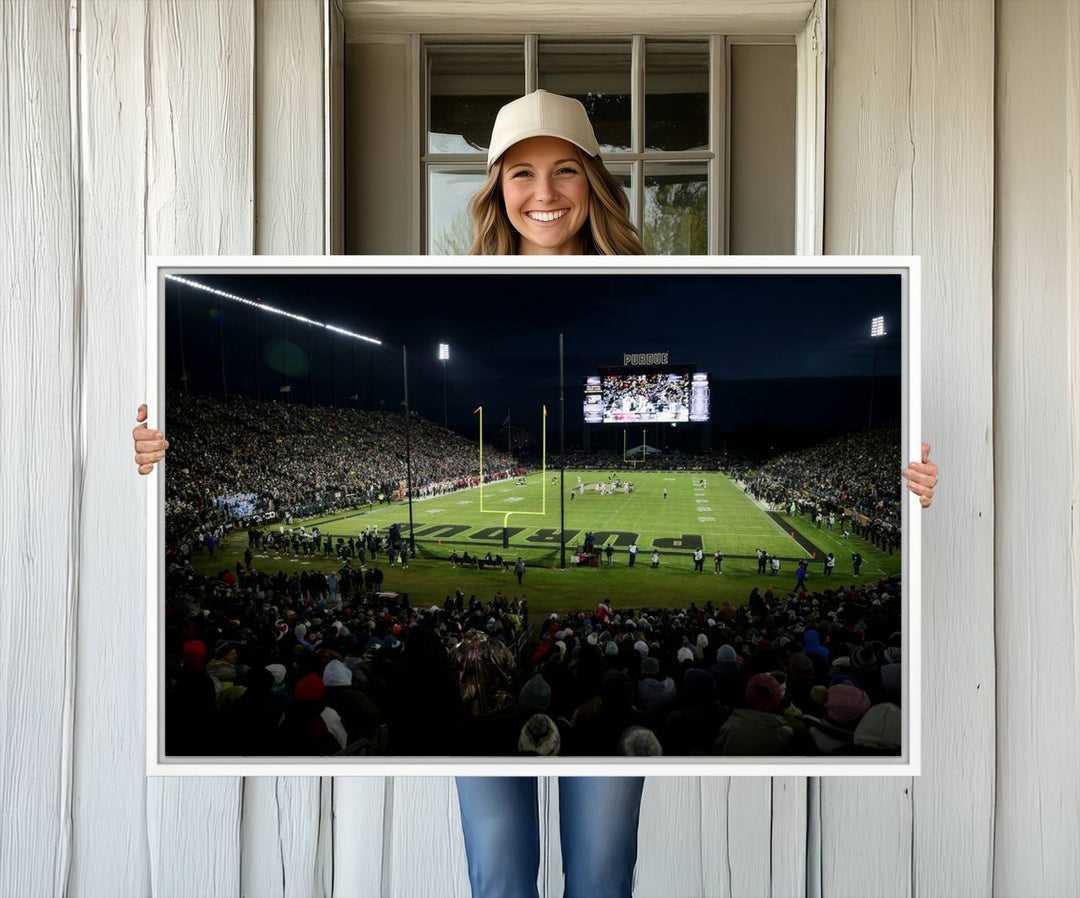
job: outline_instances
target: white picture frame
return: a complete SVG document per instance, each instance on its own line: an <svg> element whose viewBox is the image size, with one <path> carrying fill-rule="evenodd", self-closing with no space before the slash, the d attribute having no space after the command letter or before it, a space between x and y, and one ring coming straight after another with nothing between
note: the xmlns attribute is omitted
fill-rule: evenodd
<svg viewBox="0 0 1080 898"><path fill-rule="evenodd" d="M903 666L902 749L897 757L820 757L735 758L725 757L590 758L498 757L462 758L414 757L280 758L169 758L164 755L163 601L164 597L163 525L165 478L159 469L147 493L146 710L146 774L152 776L397 776L495 775L758 776L915 776L921 772L921 590L920 507L917 498L905 489L902 502ZM146 268L147 324L147 392L155 418L147 423L153 428L164 418L164 288L166 275L265 273L296 274L423 274L451 277L462 274L514 273L532 278L569 273L602 276L705 274L899 274L901 278L901 440L904 461L921 457L920 329L920 258L908 256L626 257L495 257L319 256L182 257L148 257Z"/></svg>

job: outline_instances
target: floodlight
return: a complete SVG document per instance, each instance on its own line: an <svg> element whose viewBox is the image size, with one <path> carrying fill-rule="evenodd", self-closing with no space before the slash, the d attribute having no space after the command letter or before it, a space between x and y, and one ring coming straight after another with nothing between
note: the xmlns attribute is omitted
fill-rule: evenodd
<svg viewBox="0 0 1080 898"><path fill-rule="evenodd" d="M380 340L353 332L336 326L315 321L304 316L295 314L262 302L258 302L176 275L166 274L165 278L195 289L206 292L268 312L277 314L299 322L328 330L332 332L377 345L382 345Z"/></svg>
<svg viewBox="0 0 1080 898"><path fill-rule="evenodd" d="M881 337L886 335L884 316L880 316L872 318L870 337Z"/></svg>
<svg viewBox="0 0 1080 898"><path fill-rule="evenodd" d="M449 358L449 344L441 343L438 346L438 359L441 361L447 361Z"/></svg>

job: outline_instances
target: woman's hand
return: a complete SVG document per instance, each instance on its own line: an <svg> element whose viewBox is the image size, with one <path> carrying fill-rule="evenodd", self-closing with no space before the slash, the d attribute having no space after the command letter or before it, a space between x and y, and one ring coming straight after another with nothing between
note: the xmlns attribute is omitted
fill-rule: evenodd
<svg viewBox="0 0 1080 898"><path fill-rule="evenodd" d="M139 465L138 472L143 475L149 474L154 468L155 463L163 459L169 444L160 431L148 429L145 423L147 416L147 406L145 403L139 406L136 419L140 424L132 430L135 452L135 462Z"/></svg>
<svg viewBox="0 0 1080 898"><path fill-rule="evenodd" d="M918 497L923 508L928 508L932 502L938 477L938 466L929 460L930 445L922 442L922 462L913 462L902 471L902 476L908 480L908 489Z"/></svg>

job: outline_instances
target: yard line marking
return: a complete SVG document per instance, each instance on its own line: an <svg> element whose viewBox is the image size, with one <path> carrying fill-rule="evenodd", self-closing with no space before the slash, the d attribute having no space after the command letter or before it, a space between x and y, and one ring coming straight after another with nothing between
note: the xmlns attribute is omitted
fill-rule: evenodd
<svg viewBox="0 0 1080 898"><path fill-rule="evenodd" d="M438 508L436 509L425 509L426 513L430 515L442 513L445 509Z"/></svg>
<svg viewBox="0 0 1080 898"><path fill-rule="evenodd" d="M711 507L705 506L699 506L696 511L703 512L710 512L713 510Z"/></svg>
<svg viewBox="0 0 1080 898"><path fill-rule="evenodd" d="M717 518L713 517L707 517L699 517L698 520L703 523L708 522L715 522Z"/></svg>
<svg viewBox="0 0 1080 898"><path fill-rule="evenodd" d="M473 504L471 500L460 500L455 503L459 506L464 506Z"/></svg>

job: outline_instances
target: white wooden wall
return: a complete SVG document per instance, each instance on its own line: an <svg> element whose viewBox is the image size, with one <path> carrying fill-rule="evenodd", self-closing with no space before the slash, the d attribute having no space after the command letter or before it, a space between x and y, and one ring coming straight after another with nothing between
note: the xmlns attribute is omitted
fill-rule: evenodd
<svg viewBox="0 0 1080 898"><path fill-rule="evenodd" d="M326 127L338 110L342 22L335 0L3 0L0 10L3 113L0 117L0 505L0 727L0 896L467 896L468 890L454 785L448 779L144 779L143 480L130 460L131 414L143 396L144 253L323 253L340 239L339 128ZM818 895L1076 895L1080 868L1080 343L1080 3L829 0L825 247L828 253L919 253L924 259L924 429L943 472L939 497L924 523L924 774L919 779L677 779L646 783L637 896ZM543 876L550 896L561 894L557 829L546 827ZM556 819L557 791L544 782L549 821Z"/></svg>

